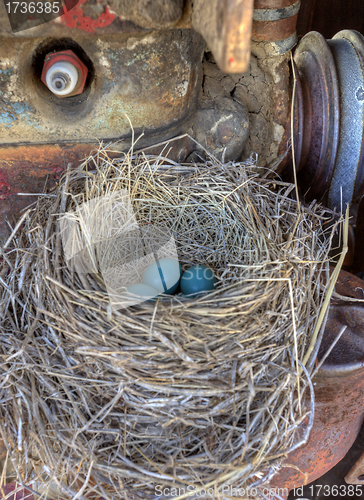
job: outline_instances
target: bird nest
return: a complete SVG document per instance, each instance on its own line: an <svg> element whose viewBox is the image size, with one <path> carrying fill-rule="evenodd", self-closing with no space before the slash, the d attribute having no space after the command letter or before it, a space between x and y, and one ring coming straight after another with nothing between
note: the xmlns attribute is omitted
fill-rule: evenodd
<svg viewBox="0 0 364 500"><path fill-rule="evenodd" d="M328 212L318 205L300 206L294 195L294 186L280 181L259 178L253 161L223 164L214 158L200 165L180 165L160 156L127 153L111 160L111 152L101 148L77 168L66 173L54 192L43 196L22 217L3 250L0 299L0 435L7 447L7 462L19 482L44 491L51 499L56 493L65 498L104 498L149 499L169 497L173 488L175 498L192 498L211 487L218 498L225 498L226 487L257 487L274 474L282 457L306 442L312 424L314 404L311 377L317 350L318 315L324 299L332 231L324 230ZM157 223L173 235L182 269L198 263L210 267L218 280L215 290L196 297L159 295L158 299L118 309L112 308L96 253L93 272L80 272L67 261L60 226L66 214L75 214L81 205L102 196L127 191L139 227Z"/></svg>

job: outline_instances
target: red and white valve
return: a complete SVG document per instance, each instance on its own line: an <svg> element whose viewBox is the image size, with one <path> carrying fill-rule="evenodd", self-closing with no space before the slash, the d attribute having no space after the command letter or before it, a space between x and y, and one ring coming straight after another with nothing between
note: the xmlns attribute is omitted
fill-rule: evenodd
<svg viewBox="0 0 364 500"><path fill-rule="evenodd" d="M85 65L71 49L63 51L52 53L47 55L44 62L41 78L41 80L53 94L60 98L69 97L83 93L88 72L87 68Z"/></svg>

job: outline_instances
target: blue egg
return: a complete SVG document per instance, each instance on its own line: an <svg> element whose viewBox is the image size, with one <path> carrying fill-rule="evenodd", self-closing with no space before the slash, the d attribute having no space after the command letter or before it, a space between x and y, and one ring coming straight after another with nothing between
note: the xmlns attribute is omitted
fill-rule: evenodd
<svg viewBox="0 0 364 500"><path fill-rule="evenodd" d="M179 263L177 259L166 258L160 259L151 264L145 271L142 278L142 282L158 290L158 293L173 294L177 291L182 271L181 265Z"/></svg>
<svg viewBox="0 0 364 500"><path fill-rule="evenodd" d="M195 266L188 268L183 274L180 281L180 287L183 294L187 295L210 291L214 290L214 285L217 280L211 269L205 266L199 265L195 265Z"/></svg>

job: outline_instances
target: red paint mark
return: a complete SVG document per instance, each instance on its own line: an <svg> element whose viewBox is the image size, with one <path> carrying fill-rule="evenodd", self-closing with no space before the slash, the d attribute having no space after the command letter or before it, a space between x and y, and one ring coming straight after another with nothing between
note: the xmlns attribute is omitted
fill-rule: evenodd
<svg viewBox="0 0 364 500"><path fill-rule="evenodd" d="M84 15L82 6L87 0L80 0L76 6L71 11L67 12L59 18L59 22L65 25L70 28L76 28L84 31L90 33L94 33L97 28L103 28L110 25L114 20L117 16L115 14L111 13L108 6L105 7L105 11L96 19L93 19L88 16ZM66 10L66 7L63 8Z"/></svg>
<svg viewBox="0 0 364 500"><path fill-rule="evenodd" d="M23 488L15 482L12 482L7 484L0 489L0 494L5 497L5 495L8 500L21 500L25 499L30 500L34 500L34 496L30 493L30 491Z"/></svg>
<svg viewBox="0 0 364 500"><path fill-rule="evenodd" d="M61 177L61 175L64 171L64 167L62 167L62 166L58 164L54 166L49 167L52 169L53 173L53 179L56 183Z"/></svg>
<svg viewBox="0 0 364 500"><path fill-rule="evenodd" d="M57 174L61 172L63 172L64 169L65 168L59 165L56 166L52 167L51 167L55 174Z"/></svg>
<svg viewBox="0 0 364 500"><path fill-rule="evenodd" d="M229 64L230 64L234 63L234 59L232 56L229 60Z"/></svg>
<svg viewBox="0 0 364 500"><path fill-rule="evenodd" d="M0 172L0 200L10 196L10 184L9 184L7 176L5 172Z"/></svg>

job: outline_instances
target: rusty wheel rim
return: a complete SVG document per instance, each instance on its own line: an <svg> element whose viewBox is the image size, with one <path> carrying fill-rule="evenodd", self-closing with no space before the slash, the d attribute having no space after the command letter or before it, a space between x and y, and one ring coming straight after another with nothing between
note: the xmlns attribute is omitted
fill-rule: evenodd
<svg viewBox="0 0 364 500"><path fill-rule="evenodd" d="M300 82L302 87L301 94L297 94L297 107L301 107L303 111L303 116L298 124L297 134L302 136L302 145L299 154L300 183L304 190L309 188L309 198L322 198L332 178L339 139L339 96L338 79L334 59L328 44L324 37L315 31L304 36L299 44L295 53L294 59L298 69Z"/></svg>

